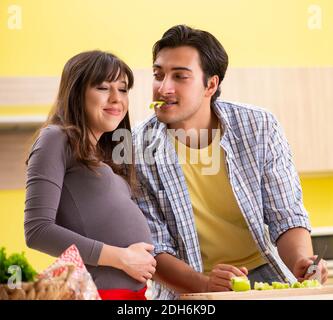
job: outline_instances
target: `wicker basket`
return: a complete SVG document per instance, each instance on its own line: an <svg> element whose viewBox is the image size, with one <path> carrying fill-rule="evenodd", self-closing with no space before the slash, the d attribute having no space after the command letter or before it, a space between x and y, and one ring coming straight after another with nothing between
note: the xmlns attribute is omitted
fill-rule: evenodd
<svg viewBox="0 0 333 320"><path fill-rule="evenodd" d="M70 277L74 270L74 266L72 266L67 269L68 271L61 274L61 276L51 279L41 279L34 282L23 282L21 288L10 289L6 284L0 285L0 300L74 300L77 298L75 292L69 284Z"/></svg>

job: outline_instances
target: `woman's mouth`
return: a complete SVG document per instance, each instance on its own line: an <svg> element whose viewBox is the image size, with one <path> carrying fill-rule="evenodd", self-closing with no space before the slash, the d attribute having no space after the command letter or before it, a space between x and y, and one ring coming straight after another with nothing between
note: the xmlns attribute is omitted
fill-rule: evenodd
<svg viewBox="0 0 333 320"><path fill-rule="evenodd" d="M117 116L121 115L122 113L120 109L112 108L104 108L103 111L104 111L108 114L112 115Z"/></svg>

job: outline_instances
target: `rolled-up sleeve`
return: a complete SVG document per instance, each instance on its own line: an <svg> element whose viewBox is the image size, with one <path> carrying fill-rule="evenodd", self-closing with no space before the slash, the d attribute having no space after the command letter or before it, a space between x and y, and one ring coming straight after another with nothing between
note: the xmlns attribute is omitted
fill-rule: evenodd
<svg viewBox="0 0 333 320"><path fill-rule="evenodd" d="M262 183L263 206L265 223L269 226L271 241L275 244L280 235L290 229L300 227L304 228L311 232L311 228L307 212L304 206L302 198L302 192L299 177L293 162L290 148L279 124L273 116L269 114L268 124L270 133L268 138Z"/></svg>

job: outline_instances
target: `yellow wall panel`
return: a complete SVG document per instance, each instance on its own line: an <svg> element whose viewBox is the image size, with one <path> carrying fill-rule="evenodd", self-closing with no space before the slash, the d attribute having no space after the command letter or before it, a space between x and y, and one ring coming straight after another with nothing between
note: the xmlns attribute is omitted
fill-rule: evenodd
<svg viewBox="0 0 333 320"><path fill-rule="evenodd" d="M305 206L309 213L310 218L311 222L314 227L333 226L333 178L332 174L330 175L325 175L318 177L307 177L305 176L301 177L301 181L303 192L303 197Z"/></svg>
<svg viewBox="0 0 333 320"><path fill-rule="evenodd" d="M232 0L212 0L208 2L195 0L171 0L167 1L157 0L123 0L18 0L14 3L21 7L22 29L14 30L8 28L8 22L14 15L7 12L13 0L1 0L0 5L0 76L39 75L59 75L65 62L70 57L78 52L97 48L112 51L127 61L132 68L149 67L151 63L151 48L154 42L159 39L165 30L173 25L183 23L210 31L223 43L229 53L232 66L325 66L333 64L333 43L330 38L333 33L333 0L315 0L319 12L315 13L307 12L314 1L302 0ZM317 17L321 18L320 29L309 29L308 23Z"/></svg>
<svg viewBox="0 0 333 320"><path fill-rule="evenodd" d="M16 116L25 115L23 116L30 115L48 115L49 112L52 106L51 105L41 106L30 105L26 105L24 106L0 106L0 116Z"/></svg>
<svg viewBox="0 0 333 320"><path fill-rule="evenodd" d="M27 248L25 244L23 223L24 221L24 205L25 195L24 190L0 190L0 247L6 247L7 255L16 252L25 252L26 256L33 266L38 272L42 271L53 262L55 258L31 249Z"/></svg>

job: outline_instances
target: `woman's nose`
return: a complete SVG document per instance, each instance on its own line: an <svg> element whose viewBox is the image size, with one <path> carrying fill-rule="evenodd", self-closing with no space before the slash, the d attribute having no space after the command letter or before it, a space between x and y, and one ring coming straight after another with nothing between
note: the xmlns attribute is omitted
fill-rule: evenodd
<svg viewBox="0 0 333 320"><path fill-rule="evenodd" d="M121 93L117 90L112 90L109 95L109 102L113 103L121 101Z"/></svg>

